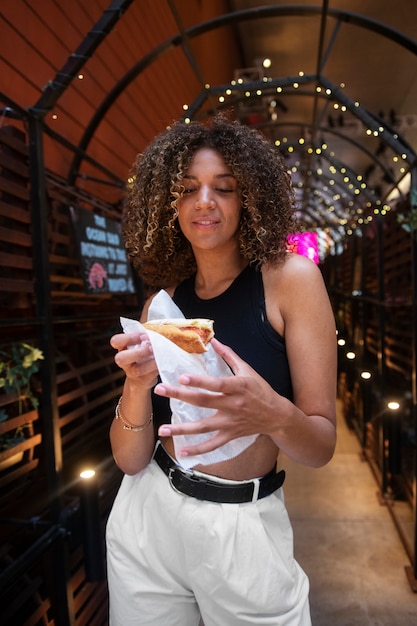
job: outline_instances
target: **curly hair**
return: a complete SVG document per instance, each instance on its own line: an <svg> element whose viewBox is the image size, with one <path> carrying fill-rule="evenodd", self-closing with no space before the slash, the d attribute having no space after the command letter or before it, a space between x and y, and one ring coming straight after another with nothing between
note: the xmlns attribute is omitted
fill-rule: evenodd
<svg viewBox="0 0 417 626"><path fill-rule="evenodd" d="M240 123L218 115L209 124L177 122L159 135L154 140L136 160L133 166L122 218L122 231L129 259L147 287L158 289L175 285L195 272L196 264L191 246L182 233L178 224L176 206L183 193L183 177L196 151L204 146L218 151L236 179L241 199L242 210L237 235L241 256L252 264L260 265L280 262L286 253L287 237L296 230L294 191L282 157L275 147L259 132Z"/></svg>

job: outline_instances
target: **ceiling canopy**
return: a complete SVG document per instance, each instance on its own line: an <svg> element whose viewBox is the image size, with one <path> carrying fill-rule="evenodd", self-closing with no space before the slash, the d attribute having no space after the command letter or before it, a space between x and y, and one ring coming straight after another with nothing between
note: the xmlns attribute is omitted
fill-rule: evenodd
<svg viewBox="0 0 417 626"><path fill-rule="evenodd" d="M417 44L414 34L417 17L417 3L413 0L401 0L396 6L376 0L324 1L302 5L244 0L187 2L183 0L116 0L107 6L106 0L100 0L88 9L78 0L63 8L53 0L48 0L45 14L23 3L20 12L5 3L0 12L3 25L43 59L47 81L42 86L38 66L25 64L25 56L6 59L5 72L25 72L32 89L20 90L29 100L20 102L13 84L0 95L4 116L17 117L29 114L43 120L46 133L52 141L75 146L62 161L69 183L99 179L114 189L107 194L118 202L134 155L160 130L174 119L205 119L223 109L264 132L284 155L295 185L300 220L306 230L318 231L323 253L336 252L346 236L356 233L377 214L390 210L396 198L407 195L416 166L417 130ZM57 24L65 22L67 28L56 42L55 57L48 66L44 30L51 37ZM82 92L80 85L84 73L91 78L91 92ZM166 83L154 80L164 72ZM58 46L65 40L66 55ZM146 113L145 100L153 113Z"/></svg>

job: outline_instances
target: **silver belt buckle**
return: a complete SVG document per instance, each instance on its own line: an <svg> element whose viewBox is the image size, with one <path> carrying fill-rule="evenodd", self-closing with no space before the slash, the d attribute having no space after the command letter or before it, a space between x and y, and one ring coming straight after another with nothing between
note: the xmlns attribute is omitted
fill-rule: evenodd
<svg viewBox="0 0 417 626"><path fill-rule="evenodd" d="M169 483L172 489L177 493L181 495L185 495L185 494L177 489L173 483L173 474L175 471L179 471L182 472L176 467L170 467L168 473L168 477ZM188 472L189 475L191 476L191 473ZM187 473L187 472L183 472L186 473Z"/></svg>
<svg viewBox="0 0 417 626"><path fill-rule="evenodd" d="M169 483L172 489L178 493L178 491L173 484L172 479L172 475L175 469L176 468L169 468L168 473L168 477Z"/></svg>

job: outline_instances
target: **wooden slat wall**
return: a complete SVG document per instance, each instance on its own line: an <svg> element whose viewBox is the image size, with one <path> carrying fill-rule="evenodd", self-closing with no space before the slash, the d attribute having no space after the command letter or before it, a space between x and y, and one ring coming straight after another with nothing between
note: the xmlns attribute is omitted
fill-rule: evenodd
<svg viewBox="0 0 417 626"><path fill-rule="evenodd" d="M384 280L385 298L389 303L409 305L411 300L412 271L411 242L411 237L400 225L397 220L396 212L390 212L384 220Z"/></svg>
<svg viewBox="0 0 417 626"><path fill-rule="evenodd" d="M412 261L411 236L401 226L397 220L396 211L391 211L384 221L384 258L383 262L384 292L386 307L385 317L386 331L386 357L388 367L397 372L407 380L411 381L412 371L413 320L411 304L412 296L411 290L412 282Z"/></svg>
<svg viewBox="0 0 417 626"><path fill-rule="evenodd" d="M5 127L0 130L0 283L0 304L2 309L13 311L13 315L18 315L32 306L33 294L32 240L30 230L28 167L28 150L23 132L11 127Z"/></svg>
<svg viewBox="0 0 417 626"><path fill-rule="evenodd" d="M141 303L135 295L116 297L86 295L82 281L67 208L68 204L75 204L114 219L120 219L120 210L80 190L70 189L58 175L49 174L48 181L50 266L51 270L51 301L54 314L59 423L62 450L66 505L77 509L78 499L76 488L78 473L82 464L88 463L102 468L100 502L103 538L105 521L121 477L110 456L108 432L123 381L123 372L115 366L109 338L118 327L118 317L129 312L132 317L138 316ZM29 204L28 151L24 132L14 127L0 130L0 239L1 245L0 292L1 310L0 347L6 347L12 341L22 340L37 345L37 331L32 254L32 237ZM5 394L0 391L0 407L9 415L9 419L0 423L0 436L22 427L26 438L15 447L0 451L0 506L3 518L21 520L33 519L46 520L49 514L44 460L47 453L43 446L42 428L38 412L30 407L19 413L17 394ZM46 552L42 559L29 567L24 579L7 592L15 598L12 604L7 602L7 611L0 610L1 623L53 624L54 607L47 589L56 582L45 575ZM74 601L77 612L77 625L104 626L107 622L107 593L105 583L87 583L79 529L70 555ZM24 526L4 524L0 525L0 562L5 568L31 547L34 537Z"/></svg>
<svg viewBox="0 0 417 626"><path fill-rule="evenodd" d="M396 469L397 474L393 479L401 493L412 501L415 497L413 490L415 471L413 467L413 434L415 430L409 404L414 366L412 353L414 321L412 311L412 264L411 235L402 228L397 219L398 209L387 213L382 222L382 267L378 267L378 231L374 223L364 230L364 247L358 245L359 240L349 239L341 258L328 258L325 265L335 264L343 269L343 294L340 294L340 285L330 284L328 289L338 295L333 297L339 312L340 326L349 329L350 339L355 339L353 347L358 356L358 363L352 366L346 362L345 355L341 351L339 393L343 402L345 415L350 423L365 440L367 455L376 473L381 476L382 467L381 432L381 419L364 422L363 399L359 374L361 368L365 367L373 372L372 395L372 416L378 415L384 408L386 399L391 397L402 400L401 416L397 417L403 430L401 451L396 450L397 458L401 458L401 470ZM364 291L358 296L351 296L357 286L354 282L355 270L358 261L364 269L363 281ZM406 201L402 201L401 212L406 212L410 209ZM330 277L339 273L335 270L326 269L325 274ZM380 271L383 278L383 293L379 291ZM382 316L384 329L380 329ZM362 346L362 323L364 333Z"/></svg>

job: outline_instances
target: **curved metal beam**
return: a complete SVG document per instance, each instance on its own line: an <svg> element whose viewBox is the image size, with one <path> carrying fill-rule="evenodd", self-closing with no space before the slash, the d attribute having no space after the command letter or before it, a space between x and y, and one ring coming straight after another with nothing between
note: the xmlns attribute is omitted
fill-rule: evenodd
<svg viewBox="0 0 417 626"><path fill-rule="evenodd" d="M186 36L190 39L215 29L242 21L275 17L302 16L312 16L321 15L322 9L318 6L294 5L283 5L281 6L265 6L248 9L225 14L191 27L185 31ZM84 153L103 117L128 85L145 69L152 63L172 48L180 45L183 39L181 33L176 35L161 43L136 63L114 87L103 101L90 121L79 143L79 147ZM377 33L393 41L417 56L417 42L404 34L377 21L352 12L337 9L329 8L328 15L346 23L350 23ZM69 176L69 180L73 182L76 176L82 160L79 155L76 155L71 165Z"/></svg>
<svg viewBox="0 0 417 626"><path fill-rule="evenodd" d="M393 129L383 120L371 113L344 93L341 88L335 85L325 77L321 77L320 84L330 91L330 97L321 92L318 97L335 99L345 106L355 118L373 131L377 132L380 140L385 143L397 154L405 154L411 168L416 159L416 154L413 148ZM276 95L273 90L278 86L285 87L296 83L305 84L316 81L316 75L305 75L300 77L299 76L271 79L266 83L262 81L245 82L244 84L231 85L222 85L208 88L211 93L225 93L229 88L236 92L262 90L262 95L268 95L270 90L272 95ZM316 130L335 134L354 145L380 166L385 175L390 175L388 170L377 157L364 146L345 135L330 128L319 126ZM265 128L271 126L277 126L296 125L310 128L313 134L313 124L303 123L276 123L270 122L257 125L258 128ZM295 97L304 96L317 97L317 93L297 90L290 95ZM223 105L219 105L219 109L239 102L247 98L237 97ZM188 117L194 113L196 108L192 105L186 115ZM199 104L202 96L200 93ZM380 128L385 129L381 133ZM280 94L284 96L289 94ZM314 143L314 137L311 142Z"/></svg>
<svg viewBox="0 0 417 626"><path fill-rule="evenodd" d="M90 31L78 48L69 57L61 71L57 73L54 79L48 82L38 102L29 109L32 114L42 118L53 108L61 96L74 79L78 74L86 62L93 54L98 47L105 38L112 30L122 15L129 7L134 0L115 0L104 12L101 17Z"/></svg>

